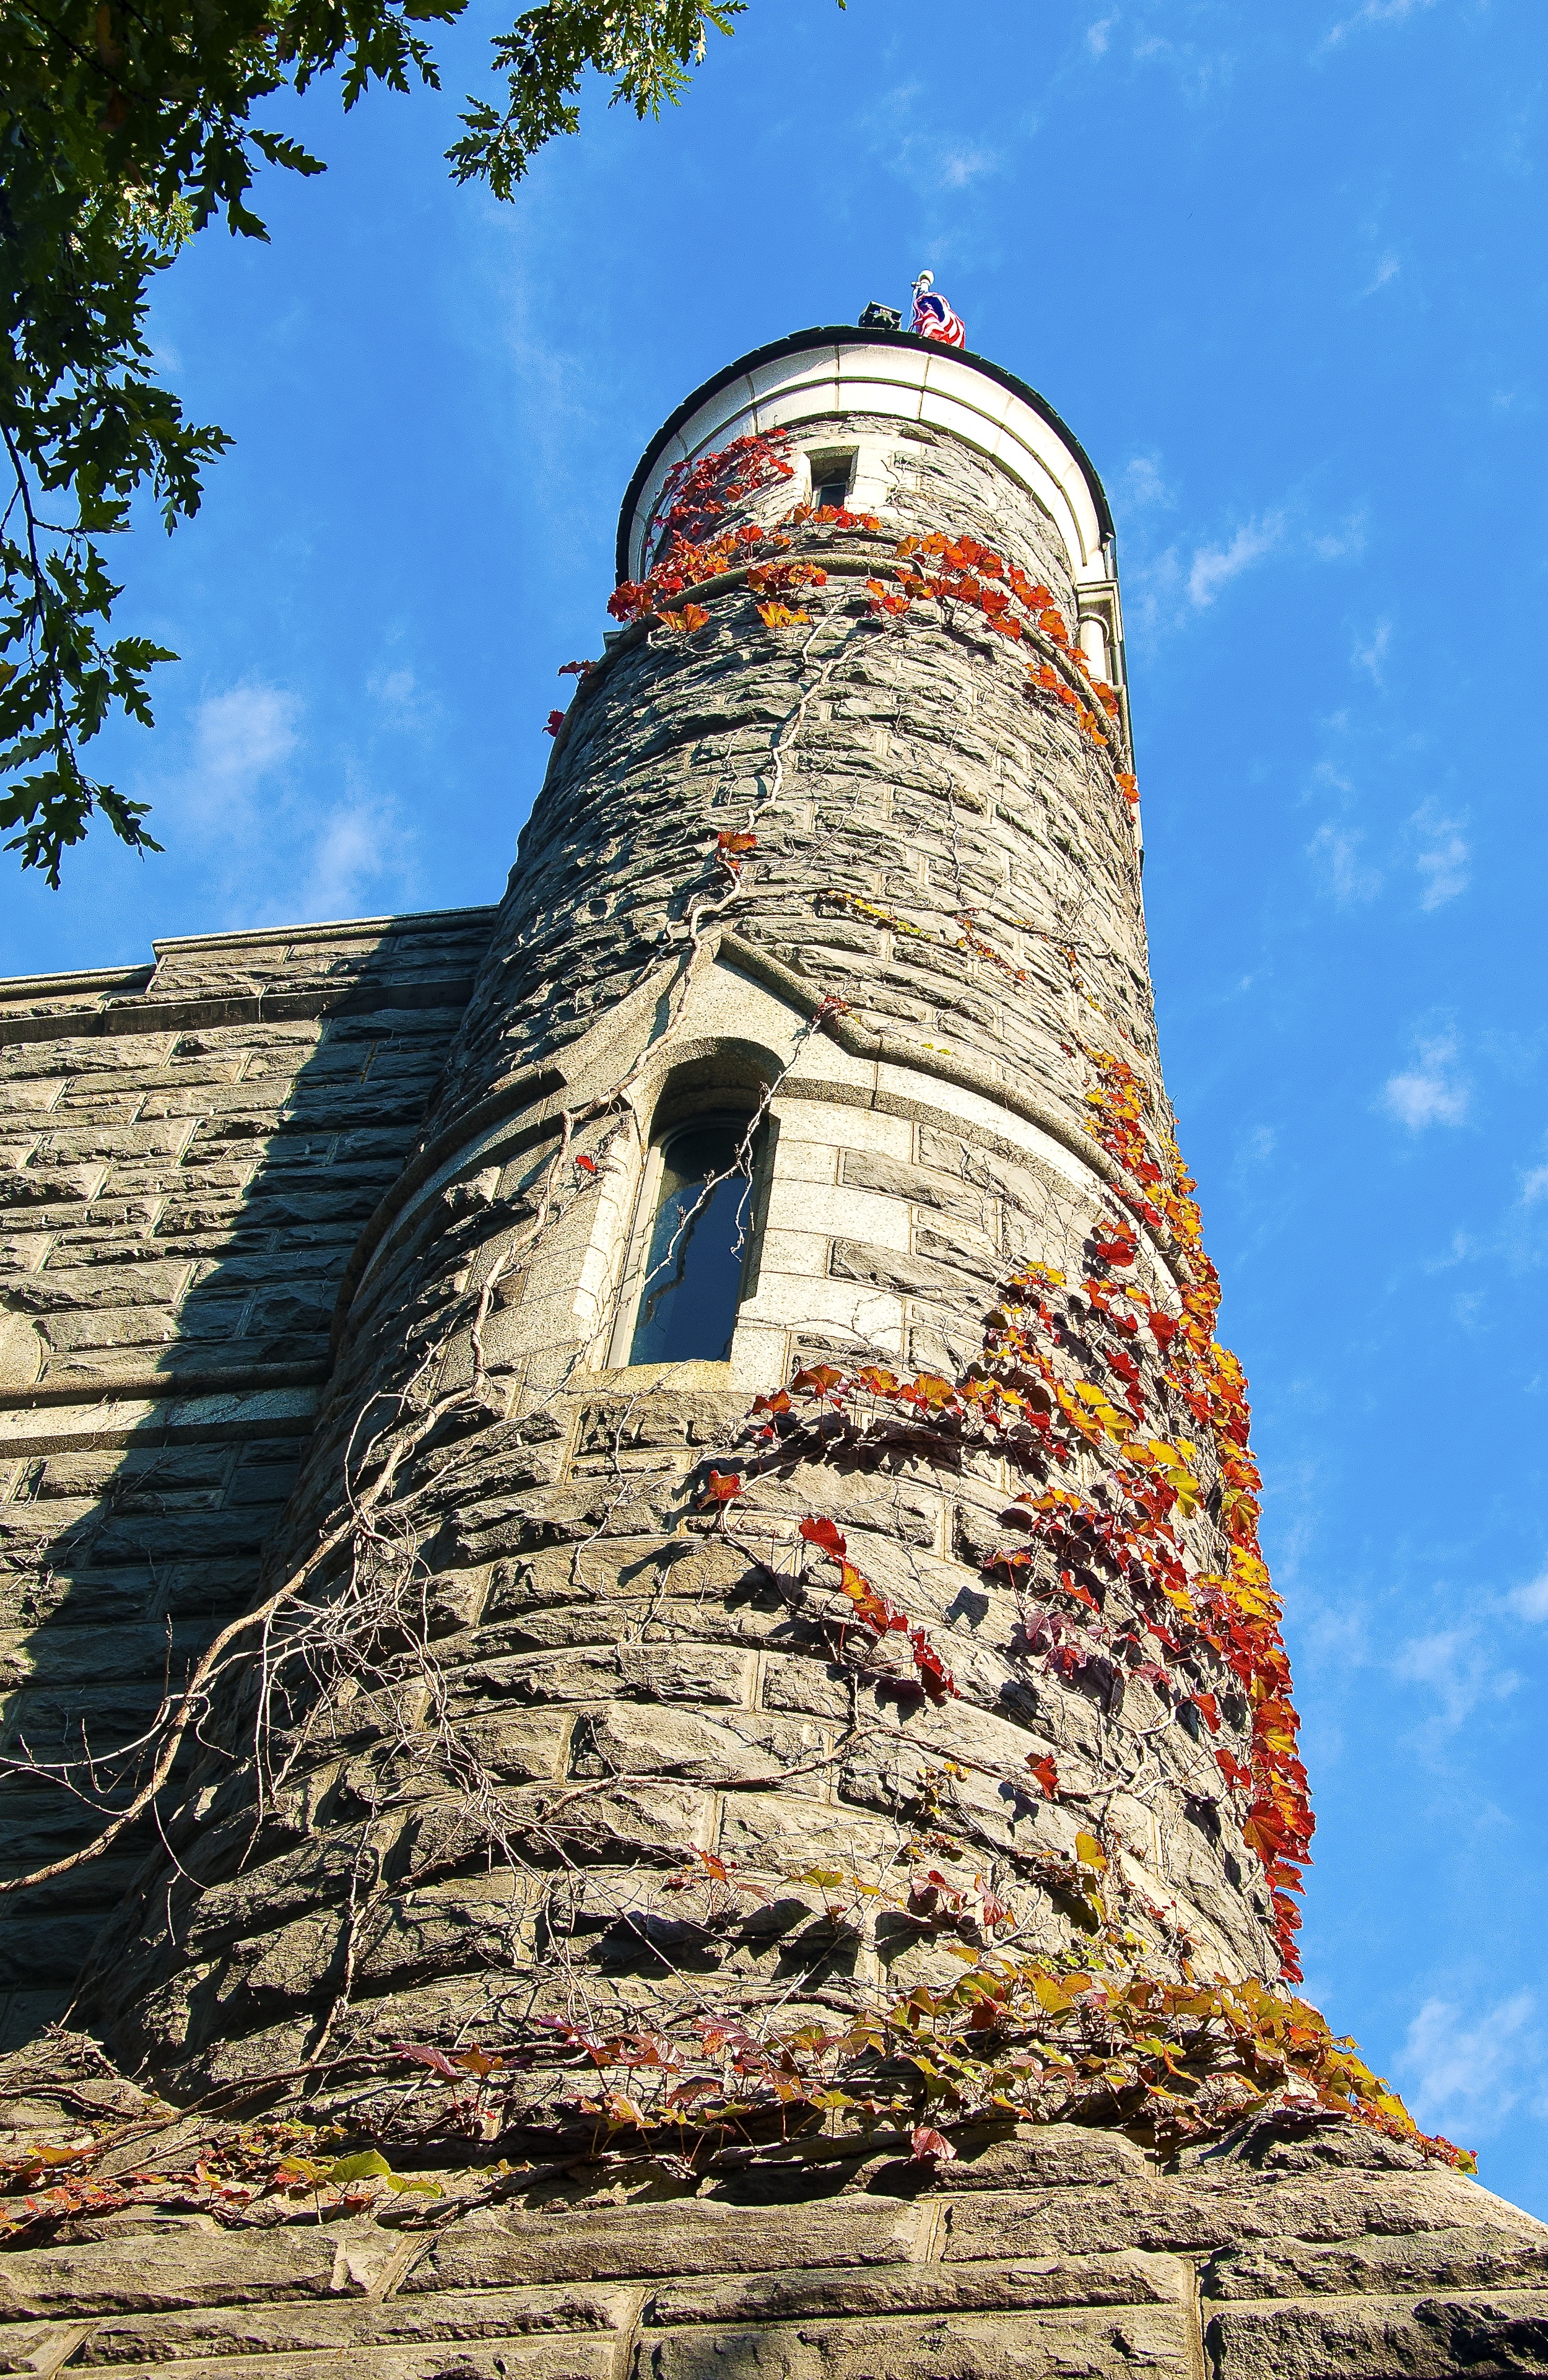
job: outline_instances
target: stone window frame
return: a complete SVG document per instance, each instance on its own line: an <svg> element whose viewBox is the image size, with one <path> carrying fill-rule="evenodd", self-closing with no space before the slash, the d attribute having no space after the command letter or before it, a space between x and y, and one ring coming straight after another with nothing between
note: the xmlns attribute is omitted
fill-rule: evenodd
<svg viewBox="0 0 1548 2380"><path fill-rule="evenodd" d="M733 1336L744 1311L756 1297L769 1201L773 1184L778 1127L763 1099L741 1084L712 1082L675 1090L670 1081L656 1101L629 1215L611 1318L605 1333L603 1369L630 1369L632 1344L645 1286L645 1267L655 1224L666 1155L671 1143L688 1129L718 1123L756 1123L750 1178L751 1202ZM647 1366L654 1370L676 1368L658 1362Z"/></svg>
<svg viewBox="0 0 1548 2380"><path fill-rule="evenodd" d="M844 492L836 500L841 506L847 506L861 468L861 457L858 442L847 445L805 449L803 455L808 474L807 501L816 505L819 491L837 482L841 471Z"/></svg>

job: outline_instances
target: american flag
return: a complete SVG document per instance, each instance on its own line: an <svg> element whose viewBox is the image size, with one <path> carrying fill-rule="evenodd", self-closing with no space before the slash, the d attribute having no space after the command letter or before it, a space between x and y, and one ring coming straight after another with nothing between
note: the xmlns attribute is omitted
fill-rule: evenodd
<svg viewBox="0 0 1548 2380"><path fill-rule="evenodd" d="M932 289L933 275L926 272L920 274L913 287L913 310L910 328L913 334L957 347L965 347L965 327L945 299Z"/></svg>

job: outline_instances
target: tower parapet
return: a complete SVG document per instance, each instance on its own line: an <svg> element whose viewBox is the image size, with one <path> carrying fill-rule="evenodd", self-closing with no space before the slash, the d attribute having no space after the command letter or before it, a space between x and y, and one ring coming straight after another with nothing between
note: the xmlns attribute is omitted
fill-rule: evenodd
<svg viewBox="0 0 1548 2380"><path fill-rule="evenodd" d="M691 397L647 448L623 510L615 633L579 680L419 1147L361 1239L341 1296L323 1418L272 1557L251 1657L235 1637L194 1697L200 1749L155 1863L97 1949L87 1989L113 2051L178 2105L291 2105L343 2142L455 2180L415 2284L506 2292L462 2338L528 2339L522 2370L697 2374L744 2355L782 2372L1000 2373L1203 2368L1194 2266L1205 2266L1215 2371L1352 2370L1425 2369L1428 2231L1464 2232L1489 2287L1530 2288L1547 2236L1444 2168L1382 2086L1294 1996L1294 1900L1310 1830L1276 1610L1261 1560L1241 1374L1214 1338L1217 1293L1158 1071L1110 517L1091 465L1043 401L994 366L901 335L816 331L745 358ZM1451 2300L1505 2355L1538 2313ZM561 2313L538 2301L556 2277L623 2291ZM590 2335L577 2366L529 2345L548 2321ZM300 2185L344 2192L354 2179L309 2155ZM1379 2275L1361 2241L1401 2239Z"/></svg>

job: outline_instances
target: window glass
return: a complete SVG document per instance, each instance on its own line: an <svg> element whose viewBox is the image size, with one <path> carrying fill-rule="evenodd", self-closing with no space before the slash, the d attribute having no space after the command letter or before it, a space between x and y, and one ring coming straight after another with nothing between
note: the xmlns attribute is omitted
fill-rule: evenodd
<svg viewBox="0 0 1548 2380"><path fill-rule="evenodd" d="M728 1359L733 1333L752 1221L753 1188L740 1154L746 1127L741 1121L725 1120L694 1125L674 1134L666 1145L630 1358L632 1364Z"/></svg>
<svg viewBox="0 0 1548 2380"><path fill-rule="evenodd" d="M812 504L818 509L830 507L841 509L847 505L852 476L853 456L846 453L811 455Z"/></svg>

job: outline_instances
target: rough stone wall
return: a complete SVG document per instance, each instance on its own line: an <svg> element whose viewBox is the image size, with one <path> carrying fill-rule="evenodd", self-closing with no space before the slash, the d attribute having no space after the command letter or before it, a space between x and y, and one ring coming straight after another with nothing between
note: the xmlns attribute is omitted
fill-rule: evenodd
<svg viewBox="0 0 1548 2380"><path fill-rule="evenodd" d="M1083 1081L1065 1052L1083 1016L1061 949L1075 949L1088 992L1154 1062L1155 1045L1133 832L1109 776L1067 713L1027 697L1025 654L962 614L954 629L917 618L884 636L871 623L861 579L848 578L809 604L816 635L764 631L747 591L716 604L712 625L684 644L628 642L578 702L527 826L478 998L471 1003L454 1062L467 1099L573 1040L659 960L713 873L683 866L710 832L759 812L759 853L743 897L724 908L739 929L885 1026L970 1053L1014 1082L1030 1077L1083 1121ZM919 430L901 452L885 534L870 539L834 528L805 532L801 555L888 573L898 537L945 528L981 539L1048 585L1071 624L1078 609L1064 550L1032 499L954 439ZM934 941L964 911L1027 978L1022 984ZM865 896L930 938L867 927L838 904L813 903L825 883ZM726 516L777 522L784 501L779 486ZM882 427L866 417L835 417L831 434L840 442Z"/></svg>
<svg viewBox="0 0 1548 2380"><path fill-rule="evenodd" d="M145 1726L163 1687L255 1593L260 1548L287 1500L330 1364L329 1336L340 1276L365 1221L402 1169L487 939L492 913L483 910L340 927L212 937L160 945L153 967L0 984L0 1645L5 1757L112 1751ZM0 2043L19 2038L61 2008L93 1937L146 1853L136 1839L99 1864L0 1907ZM90 1831L70 1796L12 1772L0 1780L1 1873L14 1876L68 1852Z"/></svg>
<svg viewBox="0 0 1548 2380"><path fill-rule="evenodd" d="M582 689L534 817L417 1165L358 1254L341 1360L270 1575L272 1586L340 1526L348 1444L357 1496L396 1444L393 1492L326 1592L357 1618L354 1650L329 1637L279 1696L272 1777L207 1762L167 1834L182 1870L148 1877L102 1946L94 1986L115 2043L180 2092L394 2038L444 2039L587 2008L617 2022L683 2023L713 1990L744 2011L941 1985L955 1973L949 1939L897 1908L926 1833L955 1883L1013 1897L1023 1942L1053 1949L1082 1937L1067 1880L1088 1811L1117 1827L1130 1918L1165 1968L1274 1975L1268 1898L1213 1756L1140 1682L1122 1704L1052 1675L1024 1646L1019 1595L983 1567L1004 1538L1010 1474L993 1454L942 1460L920 1444L833 1466L804 1448L753 1482L730 1537L709 1530L699 1502L707 1458L732 1459L750 1399L816 1353L961 1364L979 1349L999 1281L1031 1257L1081 1272L1107 1181L1085 1126L1087 1019L1120 1009L1132 1048L1154 1051L1132 814L1067 712L1028 697L1026 656L968 617L879 625L837 566L800 629L766 629L744 589L722 592L696 637L630 633ZM759 1220L757 1278L727 1366L608 1370L609 1333L656 1099L687 1068L713 1089L730 1068L768 1087L773 1146ZM798 1521L816 1512L840 1524L865 1574L931 1635L960 1692L937 1708L881 1646L868 1655L803 1567ZM1036 506L1005 484L993 514L977 494L987 466L938 439L925 496L900 489L898 528L930 528L949 505L1067 587ZM729 1923L683 1916L677 1876L697 1852L728 1864L767 1898ZM372 1661L384 1596L425 1613L415 1650ZM751 825L758 842L734 881L715 856L717 833ZM1248 1706L1222 1674L1223 1744L1247 1752ZM1057 1805L1026 1787L1027 1760L1050 1755L1070 1784ZM1157 1301L1179 1295L1165 1251L1147 1246L1139 1266ZM817 529L801 552L853 560L854 533ZM236 1753L259 1707L248 1688L223 1722ZM1212 1522L1192 1524L1201 1567L1225 1559ZM360 1460L360 1415L382 1435Z"/></svg>
<svg viewBox="0 0 1548 2380"><path fill-rule="evenodd" d="M1113 2127L957 2123L950 2158L877 2121L730 2119L680 2143L610 2108L576 2040L626 2030L645 2045L830 2026L961 1974L953 1948L1064 1954L1092 1938L1074 1852L1083 1820L1110 1844L1109 1900L1158 1974L1276 1973L1265 1886L1203 1742L1142 1681L1095 1693L1037 1658L996 1554L1020 1474L985 1444L828 1421L749 1439L748 1406L815 1355L961 1369L1010 1273L1032 1257L1079 1275L1121 1179L1085 1130L1092 1036L1118 1029L1159 1104L1133 826L1107 770L1057 710L1027 698L1023 658L966 618L874 623L854 586L887 544L816 530L805 547L832 568L802 628L767 629L744 589L720 588L696 637L630 630L579 692L439 1091L363 1230L340 1232L337 1349L294 1493L265 1554L263 1652L225 1673L151 1851L92 1952L82 1998L119 2069L78 2035L8 2060L0 2107L28 2190L51 2143L80 2195L6 2206L18 2249L0 2262L0 2356L8 2369L312 2380L348 2367L399 2380L687 2380L744 2371L792 2380L1104 2380L1141 2371L1227 2380L1548 2373L1548 2231L1402 2143L1280 2096L1222 2140L1168 2157ZM750 1194L756 1256L729 1362L634 1367L610 1362L658 1119L756 1096L766 1135ZM1036 509L965 449L920 437L889 526L977 533L1070 593ZM843 1530L852 1561L929 1637L960 1691L927 1696L896 1637L866 1637L798 1533L816 1514ZM1175 1248L1142 1234L1133 1270L1155 1305L1175 1312L1188 1268ZM329 2181L325 2157L384 2144L396 2173ZM1194 1565L1218 1564L1223 1539L1207 1503L1185 1528ZM1219 1677L1220 1748L1247 1751L1247 1711ZM745 1493L707 1510L707 1473L736 1464ZM1026 1789L1028 1760L1057 1758L1059 1799ZM738 874L716 856L724 830L756 833ZM314 2183L273 2163L304 2137Z"/></svg>
<svg viewBox="0 0 1548 2380"><path fill-rule="evenodd" d="M0 2370L42 2375L101 2370L138 2380L328 2380L343 2371L390 2380L1481 2380L1548 2371L1548 2230L1479 2188L1352 2124L1258 2122L1170 2173L1122 2136L1061 2125L962 2133L959 2161L942 2177L910 2163L905 2138L877 2137L859 2154L806 2143L742 2174L588 2176L580 2168L495 2186L446 2170L442 2199L384 2197L377 2210L221 2229L206 2216L143 2204L81 2227L73 2240L0 2256ZM67 2107L15 2059L0 2117L16 2139L117 2116L127 2139L105 2163L123 2171L135 2155L132 2088L78 2076Z"/></svg>

